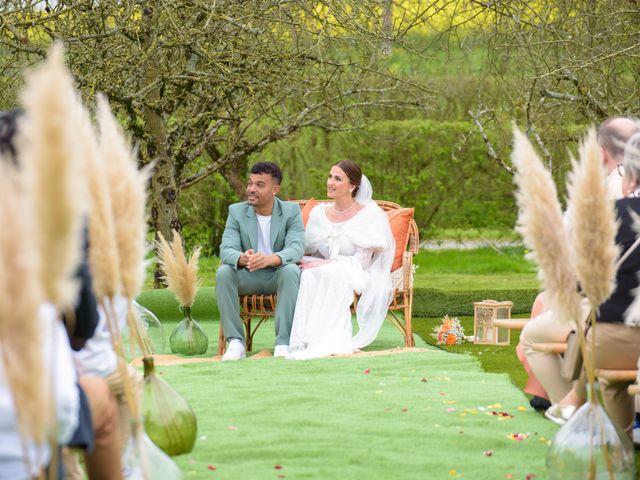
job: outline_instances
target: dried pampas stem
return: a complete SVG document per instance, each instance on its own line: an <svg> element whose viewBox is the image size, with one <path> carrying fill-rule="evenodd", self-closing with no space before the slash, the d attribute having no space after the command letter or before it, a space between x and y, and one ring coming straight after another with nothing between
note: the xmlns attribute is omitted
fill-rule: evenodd
<svg viewBox="0 0 640 480"><path fill-rule="evenodd" d="M135 154L110 109L108 101L102 94L97 96L97 118L100 134L100 148L103 158L108 159L105 163L112 212L114 223L115 237L119 263L119 276L121 280L121 292L129 301L127 318L131 339L136 341L145 355L149 355L151 351L149 344L144 337L143 330L133 308L133 301L141 291L145 278L146 228L145 208L146 196L146 186L149 176L149 169L138 170Z"/></svg>
<svg viewBox="0 0 640 480"><path fill-rule="evenodd" d="M32 201L29 197L30 191L19 189L15 172L4 162L0 160L0 224L11 228L0 228L0 326L0 347L3 365L17 412L18 429L22 437L43 442L52 425L52 391L43 356L43 333L37 310L44 300L39 275L39 258L34 247L36 231L33 222Z"/></svg>
<svg viewBox="0 0 640 480"><path fill-rule="evenodd" d="M103 156L106 160L106 169L113 213L122 287L122 294L133 300L140 292L144 282L145 272L146 236L147 232L145 215L146 185L149 178L149 169L138 170L134 152L125 137L110 109L107 99L99 94L97 101L97 117L100 133L100 147Z"/></svg>
<svg viewBox="0 0 640 480"><path fill-rule="evenodd" d="M516 198L519 207L518 230L523 236L525 244L531 251L528 257L538 264L538 274L547 293L550 306L563 321L577 321L580 316L580 297L577 291L577 280L571 260L567 236L563 222L561 209L557 198L556 187L550 174L545 168L527 138L518 128L514 126L514 149L512 155L512 160L516 169L514 180L518 188Z"/></svg>
<svg viewBox="0 0 640 480"><path fill-rule="evenodd" d="M86 108L83 112L79 138L82 138L83 155L87 163L87 172L90 191L89 240L89 259L93 280L93 288L97 298L100 303L105 296L111 298L119 292L120 283L118 251L115 234L115 228L109 188L106 182L105 160L100 151L97 143L95 131L92 125Z"/></svg>
<svg viewBox="0 0 640 480"><path fill-rule="evenodd" d="M173 292L183 308L189 308L193 305L198 285L197 271L200 252L199 248L194 249L191 256L187 262L183 247L183 243L181 238L177 231L173 230L173 241L169 244L159 231L158 234L159 240L157 243L158 261L164 273L164 279L167 283L169 290Z"/></svg>
<svg viewBox="0 0 640 480"><path fill-rule="evenodd" d="M606 176L595 131L592 127L581 144L579 150L579 162L574 161L568 184L569 200L568 214L571 227L569 237L575 260L576 274L582 290L590 302L592 309L595 309L609 297L615 288L616 263L619 253L615 240L617 225L613 202L607 195Z"/></svg>
<svg viewBox="0 0 640 480"><path fill-rule="evenodd" d="M46 62L26 75L26 87L20 94L26 113L20 121L17 141L18 154L30 188L35 194L35 212L38 231L36 248L44 261L40 265L45 297L61 311L74 305L79 287L75 274L81 258L81 233L86 194L80 154L75 129L78 119L77 99L71 75L64 65L62 44L57 43L51 48Z"/></svg>

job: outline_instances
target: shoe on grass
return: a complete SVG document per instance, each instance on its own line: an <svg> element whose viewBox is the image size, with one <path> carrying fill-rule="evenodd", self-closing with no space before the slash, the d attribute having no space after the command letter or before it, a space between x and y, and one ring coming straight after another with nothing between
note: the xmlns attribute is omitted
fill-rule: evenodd
<svg viewBox="0 0 640 480"><path fill-rule="evenodd" d="M291 354L289 345L276 345L274 349L273 357L287 357Z"/></svg>
<svg viewBox="0 0 640 480"><path fill-rule="evenodd" d="M537 396L533 396L530 401L530 406L536 410L546 410L552 406L550 405L552 405L550 401L544 398Z"/></svg>
<svg viewBox="0 0 640 480"><path fill-rule="evenodd" d="M229 343L227 349L222 357L222 361L233 361L242 359L246 358L246 347L241 341L236 339L232 339Z"/></svg>
<svg viewBox="0 0 640 480"><path fill-rule="evenodd" d="M554 404L545 411L545 417L555 423L561 426L565 424L576 411L576 407L572 405L566 405Z"/></svg>

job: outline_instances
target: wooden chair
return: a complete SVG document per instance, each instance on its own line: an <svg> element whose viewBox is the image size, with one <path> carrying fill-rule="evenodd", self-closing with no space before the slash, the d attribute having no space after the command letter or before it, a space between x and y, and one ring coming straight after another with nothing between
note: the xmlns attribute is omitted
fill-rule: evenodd
<svg viewBox="0 0 640 480"><path fill-rule="evenodd" d="M394 285L392 300L386 317L396 326L403 336L405 347L415 347L412 324L413 286L413 257L419 250L419 230L413 217L409 223L409 228L402 266L392 274ZM274 315L278 297L274 294L269 295L244 295L239 297L241 319L244 325L247 351L251 351L254 335L258 328L270 317ZM386 212L403 208L396 203L385 201L377 201L378 205ZM225 348L225 337L220 324L218 343L218 354L223 355ZM296 200L302 209L309 200ZM354 294L353 312L357 303L357 298ZM258 322L251 324L254 317Z"/></svg>

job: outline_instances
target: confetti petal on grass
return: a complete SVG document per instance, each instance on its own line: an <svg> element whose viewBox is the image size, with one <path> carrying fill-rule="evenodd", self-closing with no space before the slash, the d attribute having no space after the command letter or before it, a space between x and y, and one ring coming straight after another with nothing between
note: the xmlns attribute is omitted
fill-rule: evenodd
<svg viewBox="0 0 640 480"><path fill-rule="evenodd" d="M532 473L528 473L525 477L525 480L531 480L537 477L536 476L536 475Z"/></svg>
<svg viewBox="0 0 640 480"><path fill-rule="evenodd" d="M447 408L447 412L452 412L456 411L456 408L452 407L448 407L450 408Z"/></svg>
<svg viewBox="0 0 640 480"><path fill-rule="evenodd" d="M233 425L229 425L227 428L229 429L227 430L237 430L237 427Z"/></svg>
<svg viewBox="0 0 640 480"><path fill-rule="evenodd" d="M515 433L507 435L507 438L509 438L515 441L522 441L528 438L529 434L525 433Z"/></svg>
<svg viewBox="0 0 640 480"><path fill-rule="evenodd" d="M493 451L491 450L487 450L483 452L483 455L487 457L491 457L493 455Z"/></svg>
<svg viewBox="0 0 640 480"><path fill-rule="evenodd" d="M499 418L499 420L508 419L514 418L513 417L513 416L507 412L501 411L492 411L490 414L494 416L500 417Z"/></svg>
<svg viewBox="0 0 640 480"><path fill-rule="evenodd" d="M277 465L274 465L274 469L279 470L283 468L283 466L279 464L275 464Z"/></svg>
<svg viewBox="0 0 640 480"><path fill-rule="evenodd" d="M452 469L448 471L449 475L454 476L458 473L457 472L455 469Z"/></svg>
<svg viewBox="0 0 640 480"><path fill-rule="evenodd" d="M368 368L364 370L363 373L366 374L370 374L371 372L371 368Z"/></svg>
<svg viewBox="0 0 640 480"><path fill-rule="evenodd" d="M517 409L519 411L526 411L529 409L526 407L522 406L518 406Z"/></svg>
<svg viewBox="0 0 640 480"><path fill-rule="evenodd" d="M207 469L211 471L215 471L218 469L213 465L209 464L208 466L207 464Z"/></svg>

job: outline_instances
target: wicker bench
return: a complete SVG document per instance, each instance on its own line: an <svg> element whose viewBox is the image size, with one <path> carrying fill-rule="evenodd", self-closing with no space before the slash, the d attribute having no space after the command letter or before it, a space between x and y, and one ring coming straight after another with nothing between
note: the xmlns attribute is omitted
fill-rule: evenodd
<svg viewBox="0 0 640 480"><path fill-rule="evenodd" d="M412 217L408 226L403 257L402 266L392 273L394 287L392 299L386 318L393 323L403 336L405 347L411 347L415 346L412 325L413 285L413 257L419 250L419 233L417 225ZM252 351L253 338L258 328L270 317L274 315L277 299L275 294L269 295L243 295L239 297L241 319L244 325L247 351ZM377 201L377 203L386 213L403 208L396 203L385 201ZM218 343L218 354L221 356L224 352L226 343L223 331L220 324ZM308 200L296 200L303 209ZM354 296L353 312L357 301L357 295ZM326 202L322 200L318 202Z"/></svg>

